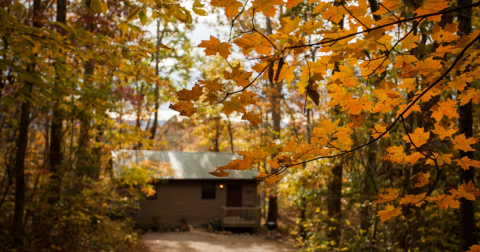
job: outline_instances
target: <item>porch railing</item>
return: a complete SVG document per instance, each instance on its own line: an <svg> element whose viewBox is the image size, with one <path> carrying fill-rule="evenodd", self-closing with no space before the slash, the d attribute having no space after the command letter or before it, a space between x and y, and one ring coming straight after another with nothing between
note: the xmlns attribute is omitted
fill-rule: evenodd
<svg viewBox="0 0 480 252"><path fill-rule="evenodd" d="M220 224L224 227L258 227L260 224L261 208L253 207L220 207Z"/></svg>

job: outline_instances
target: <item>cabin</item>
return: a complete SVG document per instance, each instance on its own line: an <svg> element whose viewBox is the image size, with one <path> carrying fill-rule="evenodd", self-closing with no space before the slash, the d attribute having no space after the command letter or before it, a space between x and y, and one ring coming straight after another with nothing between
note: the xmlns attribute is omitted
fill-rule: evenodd
<svg viewBox="0 0 480 252"><path fill-rule="evenodd" d="M234 153L201 152L161 151L149 150L123 150L113 152L113 165L114 173L127 166L141 163L146 161L150 163L167 164L172 172L158 175L159 182L154 184L156 194L138 202L140 210L133 215L137 222L150 222L155 218L166 227L175 227L180 225L180 221L184 219L189 225L199 226L207 224L214 219L218 219L222 227L236 227L255 228L260 225L261 208L259 206L259 198L257 190L258 181L252 179L259 173L254 171L231 171L230 177L224 178L216 177L208 173L219 167L227 164L232 160L240 157Z"/></svg>

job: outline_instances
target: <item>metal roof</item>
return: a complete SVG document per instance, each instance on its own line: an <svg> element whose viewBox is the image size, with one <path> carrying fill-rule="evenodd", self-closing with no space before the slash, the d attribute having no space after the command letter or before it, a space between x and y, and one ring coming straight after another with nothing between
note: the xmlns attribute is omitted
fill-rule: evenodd
<svg viewBox="0 0 480 252"><path fill-rule="evenodd" d="M241 158L241 157L233 153L207 152L192 152L170 151L142 150L121 150L112 152L113 160L113 168L116 177L122 166L131 165L133 162L137 164L143 161L162 162L168 162L173 170L173 176L169 175L164 177L158 177L165 179L252 179L252 177L258 175L258 171L241 171L231 170L228 178L219 178L208 173L211 172L217 167L228 164L231 160Z"/></svg>

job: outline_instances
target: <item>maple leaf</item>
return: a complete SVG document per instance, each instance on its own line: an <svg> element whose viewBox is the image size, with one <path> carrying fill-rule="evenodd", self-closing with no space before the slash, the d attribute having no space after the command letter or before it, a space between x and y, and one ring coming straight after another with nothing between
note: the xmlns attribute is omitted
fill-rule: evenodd
<svg viewBox="0 0 480 252"><path fill-rule="evenodd" d="M391 146L386 149L387 153L384 158L386 160L390 160L391 162L398 163L404 163L406 158L406 155L405 155L403 146Z"/></svg>
<svg viewBox="0 0 480 252"><path fill-rule="evenodd" d="M464 198L471 201L475 201L476 198L475 195L470 192L466 191L462 184L457 188L459 189L452 189L448 191L451 193L454 198Z"/></svg>
<svg viewBox="0 0 480 252"><path fill-rule="evenodd" d="M471 159L470 159L466 156L460 159L455 159L455 160L460 167L464 170L469 170L470 168L471 167L480 168L480 161L475 160Z"/></svg>
<svg viewBox="0 0 480 252"><path fill-rule="evenodd" d="M244 105L251 104L256 104L256 102L255 97L257 96L254 92L248 91L243 91L239 97L242 104L246 104Z"/></svg>
<svg viewBox="0 0 480 252"><path fill-rule="evenodd" d="M460 206L460 202L450 195L446 195L444 194L442 195L438 195L434 197L427 197L426 200L429 201L433 202L437 202L437 204L440 208L441 209L445 209L449 207L452 208L459 208Z"/></svg>
<svg viewBox="0 0 480 252"><path fill-rule="evenodd" d="M287 9L288 9L292 8L296 6L301 2L303 2L303 0L288 0L286 4Z"/></svg>
<svg viewBox="0 0 480 252"><path fill-rule="evenodd" d="M281 27L280 31L286 34L289 34L295 30L296 30L302 18L298 17L294 18L293 20L289 17L285 17L281 19Z"/></svg>
<svg viewBox="0 0 480 252"><path fill-rule="evenodd" d="M419 127L414 130L413 134L407 135L404 136L403 139L404 140L408 143L410 143L410 137L417 148L425 144L428 140L430 136L430 131L428 131L424 132L424 128ZM415 148L412 144L411 148Z"/></svg>
<svg viewBox="0 0 480 252"><path fill-rule="evenodd" d="M243 115L241 119L244 120L248 120L251 124L255 126L262 122L261 115L257 114L255 114L252 112L247 112L247 113Z"/></svg>
<svg viewBox="0 0 480 252"><path fill-rule="evenodd" d="M472 151L476 151L469 145L475 144L478 140L477 138L471 137L467 139L465 136L466 135L462 133L462 134L456 136L456 137L452 139L452 143L454 144L454 149L459 150L461 150L465 152Z"/></svg>
<svg viewBox="0 0 480 252"><path fill-rule="evenodd" d="M474 245L470 247L469 246L470 250L464 252L480 252L480 245Z"/></svg>
<svg viewBox="0 0 480 252"><path fill-rule="evenodd" d="M198 101L200 97L203 93L203 87L199 86L201 85L196 84L192 89L192 90L183 89L178 92L177 91L178 98L179 100L186 101Z"/></svg>
<svg viewBox="0 0 480 252"><path fill-rule="evenodd" d="M413 152L411 155L407 155L405 158L405 162L410 163L412 165L416 163L419 159L424 158L424 156L419 152Z"/></svg>
<svg viewBox="0 0 480 252"><path fill-rule="evenodd" d="M350 97L345 103L345 105L342 111L349 110L349 114L358 115L362 112L362 110L368 111L372 109L371 108L372 102L368 101L366 97L363 97L359 99L354 98Z"/></svg>
<svg viewBox="0 0 480 252"><path fill-rule="evenodd" d="M460 105L463 106L469 102L472 101L472 103L476 104L480 103L480 89L477 89L469 87L461 93L458 97L458 98L460 101Z"/></svg>
<svg viewBox="0 0 480 252"><path fill-rule="evenodd" d="M246 72L242 70L240 70L240 64L237 64L232 70L231 72L227 71L224 71L224 76L226 79L230 79L236 82L237 86L244 87L245 87L250 84L250 80L249 80L252 74L251 72Z"/></svg>
<svg viewBox="0 0 480 252"><path fill-rule="evenodd" d="M205 98L202 102L207 102L211 105L218 101L218 95L214 93L208 93Z"/></svg>
<svg viewBox="0 0 480 252"><path fill-rule="evenodd" d="M398 192L391 188L387 188L385 194L379 194L378 196L374 196L378 199L374 201L373 202L373 203L377 204L386 202L395 200L398 196Z"/></svg>
<svg viewBox="0 0 480 252"><path fill-rule="evenodd" d="M467 82L471 82L473 79L473 78L465 76L465 74L459 76L455 76L453 80L448 83L449 86L458 90L459 91L463 91L467 85Z"/></svg>
<svg viewBox="0 0 480 252"><path fill-rule="evenodd" d="M441 101L436 104L439 106L435 106L432 109L433 112L431 116L433 118L438 122L442 119L444 115L451 119L459 117L458 112L457 114L457 109L455 108L454 107L458 101L448 100L444 101Z"/></svg>
<svg viewBox="0 0 480 252"><path fill-rule="evenodd" d="M407 118L410 114L411 112L415 111L420 112L421 110L419 105L415 104L407 110L406 109L408 105L404 104L403 104L399 106L399 110L397 112L397 118L400 114L404 113L403 116L403 118Z"/></svg>
<svg viewBox="0 0 480 252"><path fill-rule="evenodd" d="M262 171L258 173L260 174L256 176L255 175L255 179L260 179L264 180L264 181L267 185L271 185L277 183L282 178L277 174L269 174Z"/></svg>
<svg viewBox="0 0 480 252"><path fill-rule="evenodd" d="M434 152L433 151L433 156L434 156L436 160L438 165L440 166L444 164L444 163L451 164L452 161L451 158L454 155L450 154L442 154ZM435 165L435 163L432 159L428 159L425 164Z"/></svg>
<svg viewBox="0 0 480 252"><path fill-rule="evenodd" d="M282 5L284 4L283 0L256 0L252 2L252 7L255 11L256 12L262 12L267 16L271 17L272 19L275 15L276 11L275 5Z"/></svg>
<svg viewBox="0 0 480 252"><path fill-rule="evenodd" d="M381 222L384 222L388 220L401 214L402 212L400 207L395 208L394 206L388 205L386 206L386 210L381 211L380 210L376 216L379 216L381 220Z"/></svg>
<svg viewBox="0 0 480 252"><path fill-rule="evenodd" d="M340 7L335 6L331 6L330 8L322 12L322 18L328 20L329 20L335 23L339 23L343 18L344 15L348 14L343 7L339 6Z"/></svg>
<svg viewBox="0 0 480 252"><path fill-rule="evenodd" d="M438 12L446 8L449 6L447 1L443 0L425 0L420 8L419 8L414 12L418 15L424 15L426 14ZM438 22L440 21L440 17L428 17L429 20L432 20Z"/></svg>
<svg viewBox="0 0 480 252"><path fill-rule="evenodd" d="M221 91L223 89L224 85L219 83L219 79L217 78L213 80L203 80L199 81L199 84L201 84L205 87L211 92Z"/></svg>
<svg viewBox="0 0 480 252"><path fill-rule="evenodd" d="M244 107L238 96L234 96L236 97L231 97L229 101L225 101L221 104L223 104L222 112L226 115L228 116L229 115L233 112L245 113L246 112Z"/></svg>
<svg viewBox="0 0 480 252"><path fill-rule="evenodd" d="M174 104L170 104L169 108L174 110L180 112L180 115L189 117L193 114L197 112L197 109L192 107L195 105L190 101L178 101L178 103Z"/></svg>
<svg viewBox="0 0 480 252"><path fill-rule="evenodd" d="M212 36L210 36L210 40L202 40L202 42L196 47L201 47L206 48L205 50L205 54L208 55L215 55L218 53L225 59L227 59L230 54L229 48L230 50L231 45L225 42L220 43L220 40Z"/></svg>
<svg viewBox="0 0 480 252"><path fill-rule="evenodd" d="M400 199L400 204L404 205L409 204L413 204L418 207L420 207L426 201L422 200L425 198L426 193L421 193L423 194L413 195L406 195Z"/></svg>
<svg viewBox="0 0 480 252"><path fill-rule="evenodd" d="M424 186L429 183L430 173L428 172L424 173L422 172L418 172L418 173L411 177L410 180L412 180L416 181L416 184L413 186L416 188L420 188Z"/></svg>
<svg viewBox="0 0 480 252"><path fill-rule="evenodd" d="M457 31L457 23L453 23L447 24L443 29L437 22L433 27L431 35L432 39L439 42L440 43L446 42L450 42L458 38Z"/></svg>
<svg viewBox="0 0 480 252"><path fill-rule="evenodd" d="M361 115L354 115L350 114L350 119L353 123L353 127L359 127L363 125L366 119L366 114L364 113L359 114Z"/></svg>
<svg viewBox="0 0 480 252"><path fill-rule="evenodd" d="M255 34L245 34L241 37L235 40L234 43L238 45L242 50L243 54L248 54L254 50L259 54L269 54L271 51L271 46L269 42L261 35L257 33L253 33Z"/></svg>
<svg viewBox="0 0 480 252"><path fill-rule="evenodd" d="M239 12L239 8L243 6L243 4L242 3L235 0L211 0L210 4L213 6L220 7L225 7L225 13L229 19L238 14Z"/></svg>
<svg viewBox="0 0 480 252"><path fill-rule="evenodd" d="M377 124L373 127L375 128L370 129L372 137L374 138L378 138L381 135L386 132L386 130L389 125L385 123L380 123L382 124ZM386 138L390 136L389 133L389 132L382 136Z"/></svg>
<svg viewBox="0 0 480 252"><path fill-rule="evenodd" d="M435 129L431 131L433 132L433 133L438 135L438 137L442 140L447 137L452 137L450 136L457 132L457 130L453 127L456 126L452 123L449 127L448 124L435 123Z"/></svg>

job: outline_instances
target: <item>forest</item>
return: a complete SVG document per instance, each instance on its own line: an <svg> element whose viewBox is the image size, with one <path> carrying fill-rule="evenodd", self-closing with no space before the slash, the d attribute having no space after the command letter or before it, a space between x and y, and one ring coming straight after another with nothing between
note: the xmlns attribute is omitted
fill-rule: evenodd
<svg viewBox="0 0 480 252"><path fill-rule="evenodd" d="M227 179L240 172L254 172L263 206L261 223L275 222L285 231L296 251L480 251L479 186L480 150L480 2L473 0L212 0L1 0L0 9L0 251L149 251L141 240L142 228L132 216L139 208L137 203L156 194L158 175L171 173L170 166L152 162L128 166L121 174L114 170L112 154L119 150L235 153L240 157L223 166L211 167L210 175ZM206 36L200 41L194 36L202 33Z"/></svg>

